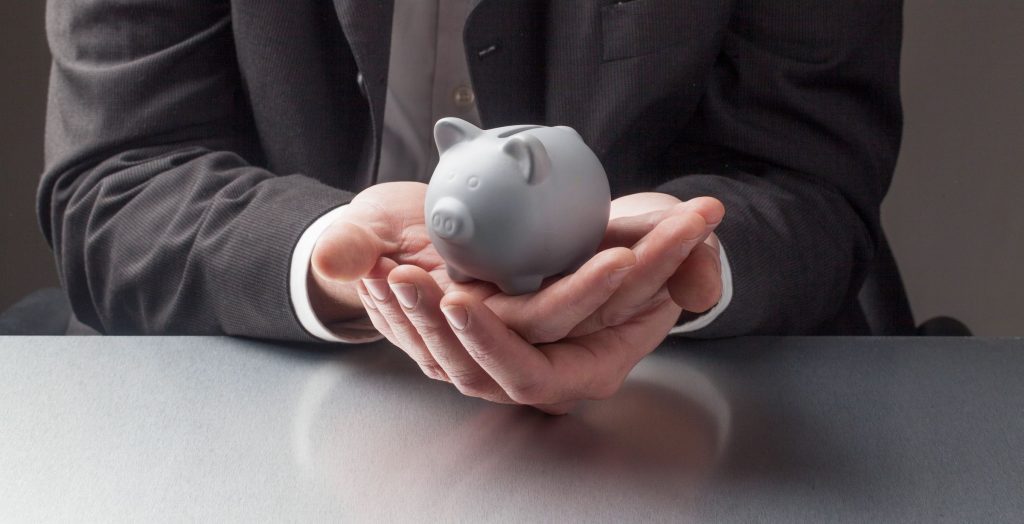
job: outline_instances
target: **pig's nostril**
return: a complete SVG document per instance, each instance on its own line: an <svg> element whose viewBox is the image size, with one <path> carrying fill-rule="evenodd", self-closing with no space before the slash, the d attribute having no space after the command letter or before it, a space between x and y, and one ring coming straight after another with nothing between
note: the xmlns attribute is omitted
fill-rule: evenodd
<svg viewBox="0 0 1024 524"><path fill-rule="evenodd" d="M446 238L450 239L459 234L461 227L461 223L458 218L450 216L443 211L438 211L433 214L431 221L433 228L437 233Z"/></svg>
<svg viewBox="0 0 1024 524"><path fill-rule="evenodd" d="M452 243L461 244L471 239L473 235L474 225L468 210L462 202L450 197L444 197L435 204L430 215L430 229L438 236Z"/></svg>

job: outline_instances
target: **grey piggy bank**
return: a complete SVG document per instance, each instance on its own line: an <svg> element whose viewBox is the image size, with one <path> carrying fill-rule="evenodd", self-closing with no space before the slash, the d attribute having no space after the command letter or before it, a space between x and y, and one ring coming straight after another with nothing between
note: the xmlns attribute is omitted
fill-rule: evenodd
<svg viewBox="0 0 1024 524"><path fill-rule="evenodd" d="M477 279L493 282L509 295L537 291L545 277L574 271L595 254L606 230L610 208L610 188L602 164L572 128L523 125L482 130L458 118L445 118L435 123L434 134L439 153L439 161L428 186L425 203L425 217L428 233L437 251L445 259L450 277L459 282Z"/></svg>

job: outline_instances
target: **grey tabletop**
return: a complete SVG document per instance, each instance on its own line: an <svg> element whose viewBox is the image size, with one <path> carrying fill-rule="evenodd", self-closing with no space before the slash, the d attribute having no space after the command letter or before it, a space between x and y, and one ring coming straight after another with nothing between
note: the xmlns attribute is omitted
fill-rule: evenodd
<svg viewBox="0 0 1024 524"><path fill-rule="evenodd" d="M607 401L586 403L569 416L549 417L527 408L495 405L461 396L450 386L426 379L397 349L383 344L337 348L284 346L230 338L64 338L0 338L0 520L149 521L334 521L338 520L521 521L821 521L1021 522L1024 513L1024 339L753 338L701 343L671 340L639 364L619 394Z"/></svg>

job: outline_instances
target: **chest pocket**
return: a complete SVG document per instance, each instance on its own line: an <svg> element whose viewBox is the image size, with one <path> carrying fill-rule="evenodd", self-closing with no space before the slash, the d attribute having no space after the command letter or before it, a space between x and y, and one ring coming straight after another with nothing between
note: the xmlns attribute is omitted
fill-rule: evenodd
<svg viewBox="0 0 1024 524"><path fill-rule="evenodd" d="M654 53L662 49L683 43L694 36L692 32L693 15L691 2L675 0L634 0L623 2L618 2L601 7L602 45L602 59L606 62Z"/></svg>

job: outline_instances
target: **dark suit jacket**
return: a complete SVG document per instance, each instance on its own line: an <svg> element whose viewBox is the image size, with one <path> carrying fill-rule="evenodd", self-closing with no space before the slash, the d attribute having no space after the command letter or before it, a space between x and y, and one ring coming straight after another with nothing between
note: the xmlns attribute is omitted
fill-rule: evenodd
<svg viewBox="0 0 1024 524"><path fill-rule="evenodd" d="M221 333L288 339L309 339L291 311L288 286L289 257L297 238L314 219L372 183L380 141L390 41L391 3L385 0L133 0L49 0L47 27L54 60L47 122L46 167L39 193L39 216L78 318L108 333ZM897 82L902 2L889 0L569 0L529 1L483 0L471 11L464 37L481 118L486 127L520 123L561 124L576 128L605 163L615 196L638 191L663 191L684 199L709 194L725 202L728 217L718 230L733 267L735 294L729 309L700 336L845 331L857 322L855 299L879 232L879 206L891 178L902 128Z"/></svg>

